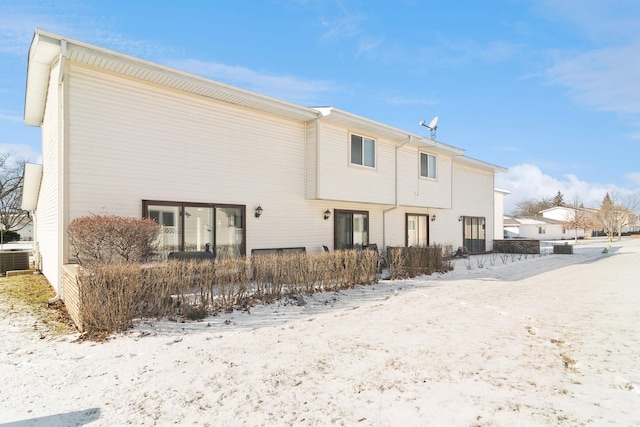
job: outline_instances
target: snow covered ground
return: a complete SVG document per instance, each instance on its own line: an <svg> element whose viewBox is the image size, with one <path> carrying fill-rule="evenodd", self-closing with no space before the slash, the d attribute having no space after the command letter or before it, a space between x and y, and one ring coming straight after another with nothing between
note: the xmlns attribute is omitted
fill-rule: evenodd
<svg viewBox="0 0 640 427"><path fill-rule="evenodd" d="M145 322L126 334L116 336L104 343L72 343L76 336L41 339L33 318L9 316L5 306L0 313L0 426L136 425L301 426L525 426L640 425L640 238L613 242L609 253L601 253L607 241L593 240L577 243L574 255L552 255L515 258L485 255L456 260L454 272L388 282L337 293L318 294L300 301L253 308L250 312L229 313L194 323Z"/></svg>

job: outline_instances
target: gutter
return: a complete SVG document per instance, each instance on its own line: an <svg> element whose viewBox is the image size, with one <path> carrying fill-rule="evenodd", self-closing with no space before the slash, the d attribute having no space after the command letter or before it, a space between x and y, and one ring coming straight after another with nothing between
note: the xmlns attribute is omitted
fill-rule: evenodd
<svg viewBox="0 0 640 427"><path fill-rule="evenodd" d="M394 206L383 211L383 244L382 246L383 250L386 250L386 214L391 211L397 209L399 206L399 194L398 164L398 150L413 140L413 136L409 135L407 140L401 144L395 147L395 201Z"/></svg>

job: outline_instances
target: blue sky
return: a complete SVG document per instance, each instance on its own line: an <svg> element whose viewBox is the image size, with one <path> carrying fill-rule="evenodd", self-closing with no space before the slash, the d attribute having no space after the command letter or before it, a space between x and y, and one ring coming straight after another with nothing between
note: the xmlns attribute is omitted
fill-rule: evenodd
<svg viewBox="0 0 640 427"><path fill-rule="evenodd" d="M417 123L439 116L438 140L465 149L468 156L509 168L509 172L497 175L497 185L513 192L507 199L507 212L520 200L564 193L567 200L577 197L587 206L598 206L607 190L621 197L640 192L640 2L633 0L510 0L478 1L378 0L134 1L61 1L0 0L0 150L40 161L40 130L23 124L24 95L28 49L36 27L305 106L331 106L403 129L428 136L428 130Z"/></svg>

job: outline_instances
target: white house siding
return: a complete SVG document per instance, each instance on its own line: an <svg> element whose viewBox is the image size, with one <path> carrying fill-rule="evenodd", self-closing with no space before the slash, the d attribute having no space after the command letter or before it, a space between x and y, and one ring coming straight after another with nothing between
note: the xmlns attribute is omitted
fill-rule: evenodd
<svg viewBox="0 0 640 427"><path fill-rule="evenodd" d="M425 150L421 150L411 144L400 148L398 151L398 156L399 204L404 205L420 207L441 208L451 208L451 159L449 156L441 155ZM432 179L420 177L419 165L421 152L435 155L437 163L436 166L437 175L436 179Z"/></svg>
<svg viewBox="0 0 640 427"><path fill-rule="evenodd" d="M494 238L499 240L504 238L504 197L510 193L508 190L494 189L494 196L495 200L494 205Z"/></svg>
<svg viewBox="0 0 640 427"><path fill-rule="evenodd" d="M520 224L519 231L519 238L542 240L558 240L562 239L562 224L549 224L541 223L539 224Z"/></svg>
<svg viewBox="0 0 640 427"><path fill-rule="evenodd" d="M574 209L565 207L556 206L542 211L543 217L560 221L571 221L572 218L575 218ZM558 239L573 239L576 237L576 233L574 229L563 229L564 231ZM577 229L577 238L584 238L585 234L585 229Z"/></svg>
<svg viewBox="0 0 640 427"><path fill-rule="evenodd" d="M317 160L318 159L317 152L318 146L317 142L319 131L319 126L317 120L306 124L306 151L305 155L306 169L305 173L306 195L307 199L317 199L317 175L318 171Z"/></svg>
<svg viewBox="0 0 640 427"><path fill-rule="evenodd" d="M449 236L459 236L453 241L458 245L462 245L463 231L461 222L457 220L460 216L485 217L486 250L489 251L493 248L494 226L494 175L491 171L487 171L461 164L454 161L453 168L453 203L451 213L447 220L447 224L442 229L438 228L438 232L442 231L443 235L437 234L436 238L445 239Z"/></svg>
<svg viewBox="0 0 640 427"><path fill-rule="evenodd" d="M42 145L43 174L38 198L35 224L39 250L41 256L41 270L55 290L59 291L61 268L61 257L59 241L59 236L61 232L61 210L60 199L62 179L60 175L61 165L59 138L61 136L59 131L60 97L58 85L58 76L59 64L52 67L49 82L49 91L46 101L43 122L41 127L43 144Z"/></svg>
<svg viewBox="0 0 640 427"><path fill-rule="evenodd" d="M395 161L394 146L391 142L363 132L352 130L331 124L321 123L318 145L318 174L317 195L318 199L326 199L340 201L352 201L365 203L390 204L395 203ZM350 164L350 132L376 139L376 167L372 168L353 165Z"/></svg>
<svg viewBox="0 0 640 427"><path fill-rule="evenodd" d="M305 197L305 144L306 132L304 123L281 118L120 77L76 65L71 67L69 85L71 103L69 107L70 139L69 185L71 197L69 203L70 219L92 213L138 216L142 214L142 199L153 200L232 204L247 205L246 244L248 253L254 248L294 246L320 247L333 237L333 230L323 218L323 211L333 206L319 202L306 202ZM254 217L254 210L260 204L265 211L259 219Z"/></svg>

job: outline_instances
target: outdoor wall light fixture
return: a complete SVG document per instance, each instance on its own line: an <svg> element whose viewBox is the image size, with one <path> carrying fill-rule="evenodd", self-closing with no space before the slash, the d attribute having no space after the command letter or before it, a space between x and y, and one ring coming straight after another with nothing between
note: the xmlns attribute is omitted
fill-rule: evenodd
<svg viewBox="0 0 640 427"><path fill-rule="evenodd" d="M324 211L324 220L328 220L331 216L331 211L328 209Z"/></svg>
<svg viewBox="0 0 640 427"><path fill-rule="evenodd" d="M255 210L255 217L258 218L262 215L263 211L263 208L259 205Z"/></svg>
<svg viewBox="0 0 640 427"><path fill-rule="evenodd" d="M434 213L431 217L431 221L434 222L436 220L436 216Z"/></svg>
<svg viewBox="0 0 640 427"><path fill-rule="evenodd" d="M458 220L460 223L463 219L463 216L459 216Z"/></svg>

